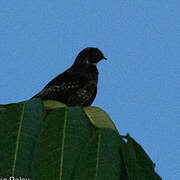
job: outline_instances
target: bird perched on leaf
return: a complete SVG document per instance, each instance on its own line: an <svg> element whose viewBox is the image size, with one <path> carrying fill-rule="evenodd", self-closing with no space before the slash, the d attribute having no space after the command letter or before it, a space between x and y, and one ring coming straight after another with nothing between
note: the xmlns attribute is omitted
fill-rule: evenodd
<svg viewBox="0 0 180 180"><path fill-rule="evenodd" d="M99 49L91 47L90 47L83 49L77 56L74 62L71 67L61 74L60 74L52 80L45 86L43 90L33 97L39 98L43 100L56 100L64 103L69 106L87 106L92 104L96 96L97 90L98 75L98 71L96 65L97 63L103 59L106 59L103 54Z"/></svg>

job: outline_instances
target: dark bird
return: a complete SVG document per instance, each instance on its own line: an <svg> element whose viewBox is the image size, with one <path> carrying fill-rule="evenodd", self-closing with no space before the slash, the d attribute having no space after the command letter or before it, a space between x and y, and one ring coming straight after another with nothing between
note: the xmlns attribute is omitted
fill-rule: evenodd
<svg viewBox="0 0 180 180"><path fill-rule="evenodd" d="M59 101L69 106L87 106L92 104L96 96L97 90L98 75L98 71L96 65L97 63L103 59L106 59L103 54L99 49L91 47L90 47L83 49L77 56L74 62L71 67L61 74L60 74L52 80L45 86L43 90L33 97L39 98L43 100L54 100Z"/></svg>

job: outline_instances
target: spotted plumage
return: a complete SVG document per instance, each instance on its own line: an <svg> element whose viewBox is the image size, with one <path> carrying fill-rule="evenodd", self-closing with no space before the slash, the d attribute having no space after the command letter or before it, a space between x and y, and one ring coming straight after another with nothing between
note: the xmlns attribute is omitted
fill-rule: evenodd
<svg viewBox="0 0 180 180"><path fill-rule="evenodd" d="M76 58L72 66L67 70L61 74L56 77L46 85L42 91L41 91L36 95L34 97L40 98L44 100L56 100L64 103L69 106L86 106L91 105L94 100L96 96L97 90L98 75L98 71L96 65L100 60L105 59L106 59L100 50L96 48L86 48L80 52Z"/></svg>

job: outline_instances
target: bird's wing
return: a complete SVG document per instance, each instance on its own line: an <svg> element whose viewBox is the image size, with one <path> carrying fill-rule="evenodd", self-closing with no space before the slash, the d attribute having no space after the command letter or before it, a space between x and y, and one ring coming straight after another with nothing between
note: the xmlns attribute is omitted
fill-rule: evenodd
<svg viewBox="0 0 180 180"><path fill-rule="evenodd" d="M80 89L84 86L86 82L86 78L82 75L79 73L69 71L65 71L65 72L61 74L56 77L45 86L43 90L33 97L39 97L43 99L54 99L62 101L66 101L67 98L74 93L79 89Z"/></svg>
<svg viewBox="0 0 180 180"><path fill-rule="evenodd" d="M86 106L91 105L94 100L96 96L97 90L97 86L94 84L92 83L88 84L90 83L86 84L83 88L77 90L68 100L67 104L77 105L78 104L84 106Z"/></svg>

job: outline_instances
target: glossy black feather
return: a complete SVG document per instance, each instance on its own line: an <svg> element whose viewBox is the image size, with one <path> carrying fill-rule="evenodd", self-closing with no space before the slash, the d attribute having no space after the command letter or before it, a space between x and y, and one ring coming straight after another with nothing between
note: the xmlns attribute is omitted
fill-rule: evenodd
<svg viewBox="0 0 180 180"><path fill-rule="evenodd" d="M92 104L96 96L97 90L98 75L98 71L96 65L101 59L105 59L101 51L96 48L87 48L80 52L75 60L74 64L67 70L50 81L44 88L44 89L34 96L40 98L44 100L56 100L64 103L68 105L69 106L87 106Z"/></svg>

